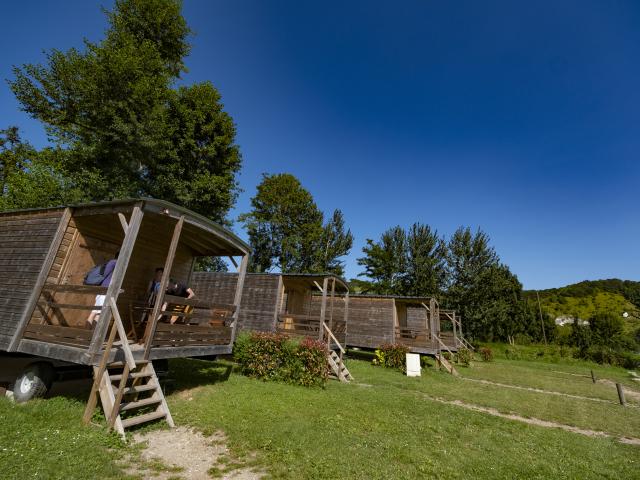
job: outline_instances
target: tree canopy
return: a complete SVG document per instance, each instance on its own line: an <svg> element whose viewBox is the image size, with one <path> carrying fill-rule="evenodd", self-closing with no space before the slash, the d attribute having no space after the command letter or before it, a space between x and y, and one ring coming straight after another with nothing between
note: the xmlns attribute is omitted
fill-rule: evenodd
<svg viewBox="0 0 640 480"><path fill-rule="evenodd" d="M65 177L65 181L84 193L86 201L125 197L152 196L175 202L215 220L223 221L236 200L238 188L234 177L242 164L239 149L235 142L235 126L231 118L223 109L219 93L209 81L175 88L175 82L185 70L184 59L190 49L188 38L190 31L181 13L181 3L176 0L117 0L112 11L107 12L108 28L103 39L96 43L85 40L83 49L49 50L45 64L27 64L14 68L14 77L9 83L23 110L43 123L50 138L58 147L57 172Z"/></svg>
<svg viewBox="0 0 640 480"><path fill-rule="evenodd" d="M252 210L240 216L247 229L253 253L251 263L251 270L258 272L265 272L274 269L284 272L316 273L321 272L343 273L343 264L340 258L348 253L352 245L353 238L349 230L345 231L343 215L338 209L334 212L329 222L323 224L324 216L316 204L311 194L301 184L297 178L290 174L264 174L262 181L258 186L256 195L251 200Z"/></svg>

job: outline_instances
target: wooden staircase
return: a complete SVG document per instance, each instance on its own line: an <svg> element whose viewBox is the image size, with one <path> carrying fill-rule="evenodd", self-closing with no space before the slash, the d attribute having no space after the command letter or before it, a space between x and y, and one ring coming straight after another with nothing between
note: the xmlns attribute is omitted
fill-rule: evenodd
<svg viewBox="0 0 640 480"><path fill-rule="evenodd" d="M346 382L347 383L353 380L353 378L346 366L342 360L342 355L340 355L334 350L330 350L328 357L328 362L331 370L330 377L337 379L342 382Z"/></svg>
<svg viewBox="0 0 640 480"><path fill-rule="evenodd" d="M120 316L113 298L109 298L110 305L113 313L113 322L100 364L94 367L94 381L83 419L84 423L89 423L100 398L108 427L114 429L124 437L126 428L160 419L164 419L170 427L175 426L151 360L134 360ZM120 339L125 361L121 362L109 362L116 334Z"/></svg>
<svg viewBox="0 0 640 480"><path fill-rule="evenodd" d="M353 378L343 361L343 355L347 352L334 335L330 328L323 322L323 331L327 337L327 348L329 353L327 357L328 364L330 368L330 378L334 378L342 382L348 383L353 380Z"/></svg>
<svg viewBox="0 0 640 480"><path fill-rule="evenodd" d="M436 361L438 366L442 367L450 374L455 376L459 376L459 374L453 365L444 356L442 352L446 350L450 355L453 359L453 354L450 350L438 335L433 335L439 344L438 352L435 355Z"/></svg>

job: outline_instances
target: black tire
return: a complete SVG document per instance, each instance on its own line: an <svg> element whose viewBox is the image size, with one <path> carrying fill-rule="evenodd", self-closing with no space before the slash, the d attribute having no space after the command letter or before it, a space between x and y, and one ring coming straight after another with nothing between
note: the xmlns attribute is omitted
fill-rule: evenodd
<svg viewBox="0 0 640 480"><path fill-rule="evenodd" d="M51 364L44 362L38 362L28 365L15 381L13 391L13 398L18 403L26 402L34 398L44 397L50 388L55 377L55 371Z"/></svg>

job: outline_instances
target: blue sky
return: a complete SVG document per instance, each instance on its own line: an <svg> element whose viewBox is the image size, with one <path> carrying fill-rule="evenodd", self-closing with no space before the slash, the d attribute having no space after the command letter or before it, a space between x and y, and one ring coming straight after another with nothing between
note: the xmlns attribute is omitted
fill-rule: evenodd
<svg viewBox="0 0 640 480"><path fill-rule="evenodd" d="M327 214L340 207L356 239L347 263L348 278L361 271L356 262L367 237L377 239L388 227L422 221L448 236L460 225L483 228L491 237L497 252L527 288L549 288L586 279L615 277L640 281L639 161L640 135L640 3L636 1L444 1L364 2L224 1L185 0L184 14L195 33L184 84L209 79L220 89L225 106L236 122L244 163L239 180L243 190L233 215L246 211L263 172L291 172L299 178ZM9 78L12 64L43 61L43 49L81 47L81 38L100 39L106 24L99 5L111 6L109 1L66 0L60 3L39 1L4 4L0 25L0 40L3 46L0 77ZM47 143L41 126L21 112L6 84L0 87L0 126L19 125L25 137L38 147Z"/></svg>

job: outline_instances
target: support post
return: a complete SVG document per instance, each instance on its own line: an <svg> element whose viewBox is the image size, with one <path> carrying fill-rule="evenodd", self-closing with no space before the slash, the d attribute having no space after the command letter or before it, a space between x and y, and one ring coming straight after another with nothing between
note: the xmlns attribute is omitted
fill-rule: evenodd
<svg viewBox="0 0 640 480"><path fill-rule="evenodd" d="M334 303L335 297L335 282L336 284L335 278L332 279L331 298L330 304L329 323L329 327L332 332L333 332L334 328L333 323Z"/></svg>
<svg viewBox="0 0 640 480"><path fill-rule="evenodd" d="M232 346L235 341L236 335L238 328L241 303L244 283L246 275L246 271L248 266L249 256L248 254L245 254L241 262L240 269L238 273L238 279L235 293L234 302L235 308L233 318L231 341Z"/></svg>
<svg viewBox="0 0 640 480"><path fill-rule="evenodd" d="M319 324L319 330L318 334L319 336L319 340L322 341L324 333L323 325L324 325L326 313L326 308L328 288L328 277L325 277L323 281L322 294L322 298L320 315Z"/></svg>
<svg viewBox="0 0 640 480"><path fill-rule="evenodd" d="M454 340L454 344L456 347L457 348L458 347L458 343L456 329L456 319L455 310L451 315L452 320L453 334Z"/></svg>
<svg viewBox="0 0 640 480"><path fill-rule="evenodd" d="M345 305L344 303L344 318L345 332L344 347L347 348L348 342L348 326L349 322L348 321L349 299L349 292L347 289L347 291L344 298Z"/></svg>
<svg viewBox="0 0 640 480"><path fill-rule="evenodd" d="M616 383L616 386L618 394L620 404L623 406L625 405L625 401L624 390L621 384L620 383Z"/></svg>
<svg viewBox="0 0 640 480"><path fill-rule="evenodd" d="M284 291L284 285L282 275L278 275L278 280L277 295L275 304L274 313L273 326L272 331L277 331L278 325L278 319L283 307Z"/></svg>
<svg viewBox="0 0 640 480"><path fill-rule="evenodd" d="M165 260L164 268L151 316L147 323L143 339L145 345L144 356L144 360L148 359L152 343L160 313L163 303L176 251L184 222L184 215L182 215L176 223L167 256Z"/></svg>
<svg viewBox="0 0 640 480"><path fill-rule="evenodd" d="M437 331L436 324L439 323L439 310L437 309L436 302L435 298L430 298L429 310L430 316L430 320L429 325L432 347L439 349L439 346L437 340Z"/></svg>
<svg viewBox="0 0 640 480"><path fill-rule="evenodd" d="M93 359L101 348L108 330L112 317L112 313L109 299L112 298L116 301L120 291L129 262L137 237L144 213L138 204L133 209L128 226L112 276L112 278L107 290L105 302L101 311L98 323L95 329L88 353Z"/></svg>

